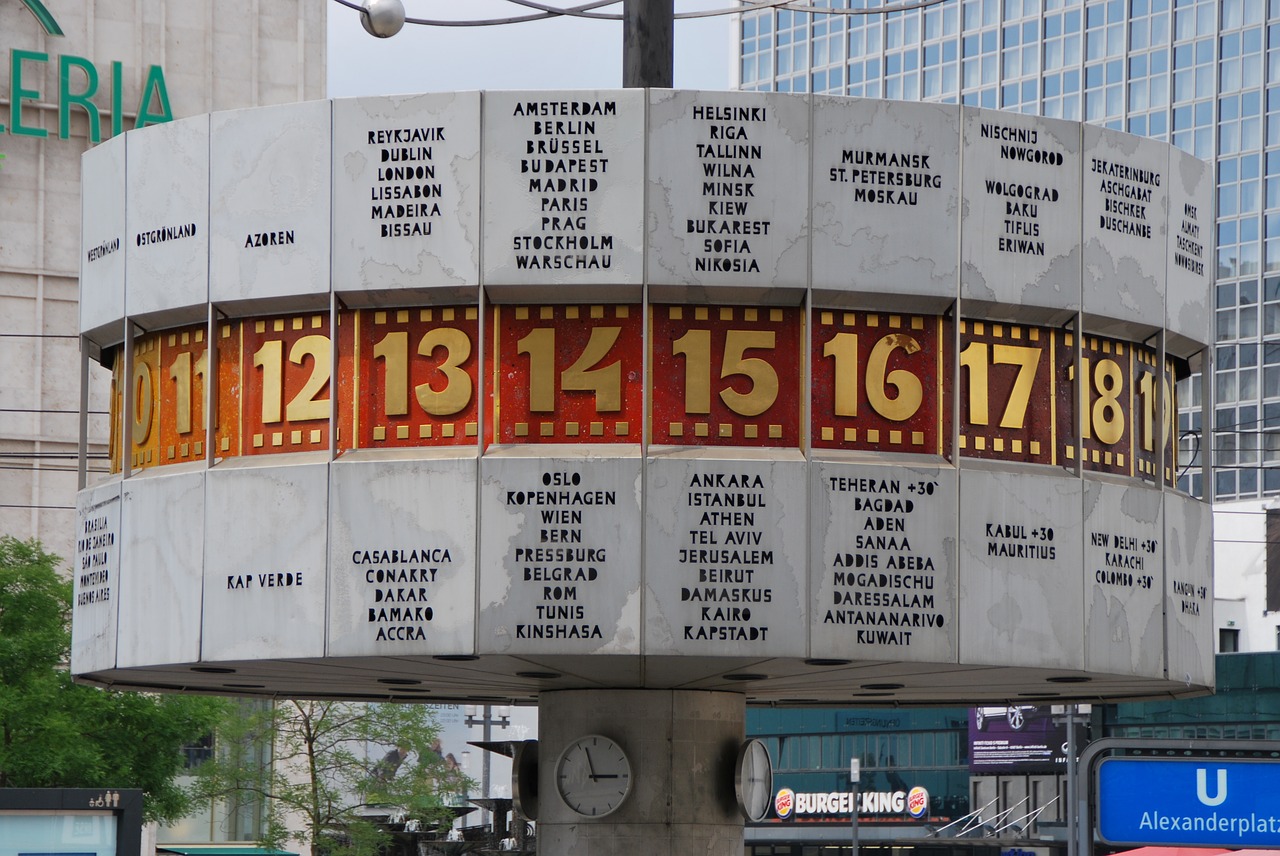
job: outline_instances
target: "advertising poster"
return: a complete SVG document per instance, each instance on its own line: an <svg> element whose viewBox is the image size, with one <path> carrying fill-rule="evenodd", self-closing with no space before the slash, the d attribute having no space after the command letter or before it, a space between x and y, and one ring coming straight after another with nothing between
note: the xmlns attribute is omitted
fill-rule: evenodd
<svg viewBox="0 0 1280 856"><path fill-rule="evenodd" d="M1013 705L982 706L971 708L969 717L970 769L971 773L1020 773L1051 772L1060 767L1066 771L1068 732L1064 715L1055 715L1053 706Z"/></svg>

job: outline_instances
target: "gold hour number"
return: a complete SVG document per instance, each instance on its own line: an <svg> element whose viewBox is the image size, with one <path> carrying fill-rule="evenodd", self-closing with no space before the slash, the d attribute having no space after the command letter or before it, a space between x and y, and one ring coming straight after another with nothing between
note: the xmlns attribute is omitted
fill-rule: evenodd
<svg viewBox="0 0 1280 856"><path fill-rule="evenodd" d="M208 361L207 350L193 361L191 352L183 352L177 355L170 370L170 377L176 384L176 403L175 426L177 433L186 434L192 432L192 421L193 397L195 393L194 375L205 381ZM201 430L206 428L207 422L202 412Z"/></svg>
<svg viewBox="0 0 1280 856"><path fill-rule="evenodd" d="M865 376L865 387L868 403L877 414L892 421L904 421L911 418L919 409L923 401L923 387L919 378L905 369L887 371L888 361L895 350L901 349L908 355L921 351L921 345L911 336L899 333L885 336L877 341L868 357ZM859 369L858 334L841 332L824 344L823 355L834 359L834 415L853 417L858 416L859 384L862 375ZM893 386L897 391L897 396L890 398L887 393L886 386Z"/></svg>
<svg viewBox="0 0 1280 856"><path fill-rule="evenodd" d="M1080 411L1083 415L1081 428L1083 439L1096 439L1104 445L1113 445L1123 438L1125 426L1125 414L1119 398L1123 391L1123 373L1117 361L1107 358L1099 359L1095 365L1089 356L1081 359L1082 374L1090 381L1080 389ZM1068 367L1068 380L1075 381L1075 365Z"/></svg>
<svg viewBox="0 0 1280 856"><path fill-rule="evenodd" d="M132 436L135 445L144 445L150 436L154 411L153 391L154 387L150 367L142 362L136 362L133 369L134 391Z"/></svg>
<svg viewBox="0 0 1280 856"><path fill-rule="evenodd" d="M1141 401L1142 426L1141 439L1143 449L1150 454L1155 452L1154 435L1154 427L1157 422L1156 415L1156 390L1154 373L1144 372L1137 383L1136 390ZM1167 376L1163 382L1163 398L1162 417L1159 421L1162 427L1161 436L1162 445L1167 444L1172 430L1173 390Z"/></svg>
<svg viewBox="0 0 1280 856"><path fill-rule="evenodd" d="M583 352L574 363L560 374L559 380L562 390L594 392L597 413L621 411L621 361L617 360L607 366L593 367L607 356L620 335L621 327L593 327ZM517 342L518 352L529 356L529 408L531 412L554 412L556 399L555 344L555 328L541 327L533 329Z"/></svg>
<svg viewBox="0 0 1280 856"><path fill-rule="evenodd" d="M446 379L444 388L435 390L429 381L414 386L414 393L420 409L433 416L445 416L460 412L472 399L472 378L461 366L471 355L472 343L465 331L456 328L440 327L429 330L419 340L417 354L429 358L437 348L445 348L446 356L437 369ZM394 331L388 333L373 346L374 357L384 363L384 414L389 417L406 415L408 411L409 370L408 357L408 332Z"/></svg>
<svg viewBox="0 0 1280 856"><path fill-rule="evenodd" d="M1000 427L1008 429L1022 429L1025 425L1026 415L1041 353L1041 349L1035 347L975 342L970 343L960 354L960 366L968 371L968 398L970 422L975 425L990 425L989 404L989 369L992 364L1018 366L1018 372L1000 420Z"/></svg>
<svg viewBox="0 0 1280 856"><path fill-rule="evenodd" d="M773 350L776 346L775 331L757 330L728 330L726 334L725 347L719 375L721 380L736 375L743 375L751 380L751 390L742 394L727 385L718 393L724 404L736 414L748 417L756 416L768 410L776 401L779 390L779 381L775 368L767 361L757 357L745 357L746 351L754 349ZM691 330L673 342L673 355L685 356L685 413L690 414L709 414L711 404L711 332L707 330Z"/></svg>
<svg viewBox="0 0 1280 856"><path fill-rule="evenodd" d="M254 354L254 366L263 370L261 420L264 425L281 422L282 408L289 422L327 418L329 414L329 399L317 397L330 379L331 343L327 336L317 334L300 337L289 350L289 361L296 365L302 365L308 357L312 358L311 372L304 386L283 408L283 342L279 340L266 340Z"/></svg>

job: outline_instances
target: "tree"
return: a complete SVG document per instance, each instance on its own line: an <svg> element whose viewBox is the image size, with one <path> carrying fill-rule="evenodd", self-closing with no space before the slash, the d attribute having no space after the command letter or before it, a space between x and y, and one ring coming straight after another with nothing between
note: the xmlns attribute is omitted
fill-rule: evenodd
<svg viewBox="0 0 1280 856"><path fill-rule="evenodd" d="M363 703L290 699L228 717L217 730L215 756L197 770L203 795L236 805L256 799L264 803L268 820L264 846L281 848L291 840L310 846L314 856L365 856L378 853L391 835L378 820L394 815L417 821L421 828L447 827L454 817L448 802L472 786L453 760L442 755L435 712L421 704ZM264 760L262 747L271 747L272 759Z"/></svg>
<svg viewBox="0 0 1280 856"><path fill-rule="evenodd" d="M59 558L44 551L38 541L23 541L0 535L0 787L29 787L140 788L144 793L144 816L149 820L174 821L191 810L190 793L175 783L185 766L184 747L207 735L223 714L225 702L211 698L176 695L161 696L104 690L74 683L67 668L70 648L71 584L58 575Z"/></svg>

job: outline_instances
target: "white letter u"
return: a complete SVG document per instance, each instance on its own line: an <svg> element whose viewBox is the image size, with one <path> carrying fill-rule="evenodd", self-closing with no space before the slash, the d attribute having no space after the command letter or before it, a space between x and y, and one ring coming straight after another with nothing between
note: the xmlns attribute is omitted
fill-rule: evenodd
<svg viewBox="0 0 1280 856"><path fill-rule="evenodd" d="M1207 770L1200 767L1197 771L1197 796L1200 802L1207 806L1217 806L1222 804L1227 796L1227 772L1224 768L1217 771L1217 794L1212 798L1207 795Z"/></svg>

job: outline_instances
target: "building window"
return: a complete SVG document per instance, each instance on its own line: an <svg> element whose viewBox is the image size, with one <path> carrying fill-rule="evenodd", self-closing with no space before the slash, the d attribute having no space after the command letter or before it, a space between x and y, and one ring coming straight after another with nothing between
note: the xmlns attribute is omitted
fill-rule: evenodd
<svg viewBox="0 0 1280 856"><path fill-rule="evenodd" d="M1234 653L1239 651L1239 629L1233 628L1219 628L1219 653Z"/></svg>

